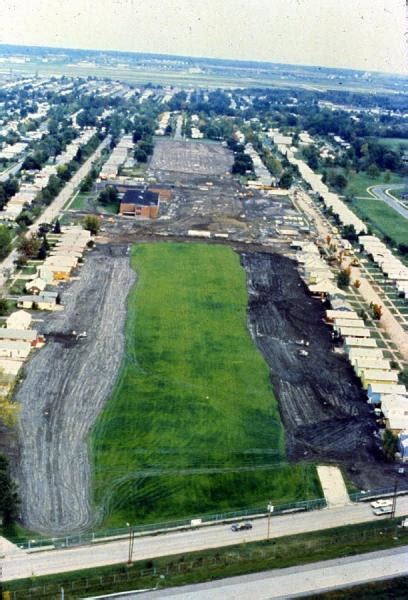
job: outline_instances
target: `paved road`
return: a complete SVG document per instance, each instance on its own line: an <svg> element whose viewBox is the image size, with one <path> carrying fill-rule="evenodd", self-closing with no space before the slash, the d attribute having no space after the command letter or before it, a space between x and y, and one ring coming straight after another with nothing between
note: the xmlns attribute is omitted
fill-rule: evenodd
<svg viewBox="0 0 408 600"><path fill-rule="evenodd" d="M177 116L176 127L174 138L174 140L183 140L182 132L183 116L181 115Z"/></svg>
<svg viewBox="0 0 408 600"><path fill-rule="evenodd" d="M368 188L367 191L376 198L383 201L392 208L405 218L408 219L408 211L398 200L394 198L386 192L389 191L403 189L404 185L397 185L383 184Z"/></svg>
<svg viewBox="0 0 408 600"><path fill-rule="evenodd" d="M376 580L387 579L408 574L408 546L400 548L364 554L306 565L229 578L207 583L139 594L120 594L115 598L140 598L146 600L169 597L182 600L231 600L257 598L255 600L264 600L302 597L321 592L360 584Z"/></svg>
<svg viewBox="0 0 408 600"><path fill-rule="evenodd" d="M36 575L43 575L92 567L126 562L128 554L128 538L120 540L73 548L40 552L28 554L17 549L15 553L8 551L2 562L3 581ZM267 534L267 518L253 520L253 529L249 531L234 533L227 524L184 531L174 531L161 535L136 537L134 548L133 559L137 560L232 545L245 542L265 539ZM271 521L271 537L279 537L287 535L330 528L343 525L376 520L369 505L360 503L329 509L273 517ZM397 505L397 516L408 515L408 497L399 497Z"/></svg>
<svg viewBox="0 0 408 600"><path fill-rule="evenodd" d="M24 161L24 159L22 159L15 165L10 167L4 171L0 174L0 182L4 183L11 176L16 174L21 168Z"/></svg>
<svg viewBox="0 0 408 600"><path fill-rule="evenodd" d="M103 149L110 141L110 136L107 136L101 143L96 150L78 170L71 179L64 187L52 203L46 209L32 225L28 228L27 235L37 230L38 223L50 222L59 215L63 207L73 193L76 188L91 169L94 161L98 159ZM14 249L0 264L0 288L7 282L7 270L14 270L14 262L18 257L18 252Z"/></svg>

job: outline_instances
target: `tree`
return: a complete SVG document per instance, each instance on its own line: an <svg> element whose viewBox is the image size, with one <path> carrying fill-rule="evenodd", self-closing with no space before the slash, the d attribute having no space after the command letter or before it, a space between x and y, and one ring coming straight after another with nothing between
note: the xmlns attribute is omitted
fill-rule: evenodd
<svg viewBox="0 0 408 600"><path fill-rule="evenodd" d="M284 189L289 189L291 186L293 182L293 177L291 173L292 172L285 170L282 174L279 181L279 186Z"/></svg>
<svg viewBox="0 0 408 600"><path fill-rule="evenodd" d="M100 227L100 218L95 215L88 215L84 218L83 223L83 228L91 232L92 235L96 235L99 231Z"/></svg>
<svg viewBox="0 0 408 600"><path fill-rule="evenodd" d="M4 455L0 455L0 516L5 525L9 524L16 518L18 511L19 501L15 485L11 478L8 462Z"/></svg>
<svg viewBox="0 0 408 600"><path fill-rule="evenodd" d="M0 259L2 259L6 257L9 253L11 249L11 242L12 238L9 230L6 226L2 225L0 225Z"/></svg>
<svg viewBox="0 0 408 600"><path fill-rule="evenodd" d="M356 279L353 284L355 289L359 289L361 285L361 281L358 279Z"/></svg>
<svg viewBox="0 0 408 600"><path fill-rule="evenodd" d="M134 158L140 163L146 163L148 159L148 156L146 152L141 148L137 147L134 153Z"/></svg>
<svg viewBox="0 0 408 600"><path fill-rule="evenodd" d="M341 173L336 173L336 174L333 179L333 183L334 187L341 191L345 189L347 186L348 182L346 177Z"/></svg>
<svg viewBox="0 0 408 600"><path fill-rule="evenodd" d="M338 273L337 280L337 284L340 289L345 289L349 287L350 283L350 269L348 268L343 270L342 270Z"/></svg>
<svg viewBox="0 0 408 600"><path fill-rule="evenodd" d="M397 450L397 438L390 430L386 429L384 433L383 440L383 450L386 457L390 461L395 459L395 454Z"/></svg>
<svg viewBox="0 0 408 600"><path fill-rule="evenodd" d="M389 183L391 179L391 174L389 170L388 170L386 171L385 171L383 179L384 181L384 183Z"/></svg>
<svg viewBox="0 0 408 600"><path fill-rule="evenodd" d="M53 233L57 234L61 234L61 226L59 220L57 219L54 226Z"/></svg>
<svg viewBox="0 0 408 600"><path fill-rule="evenodd" d="M3 316L7 315L8 313L8 309L9 307L8 302L5 298L1 298L0 296L0 315Z"/></svg>
<svg viewBox="0 0 408 600"><path fill-rule="evenodd" d="M380 320L382 315L382 306L377 304L372 304L372 306L373 316L375 320Z"/></svg>
<svg viewBox="0 0 408 600"><path fill-rule="evenodd" d="M18 245L18 249L19 253L22 258L26 258L37 257L41 245L41 241L32 233L30 237L22 237L19 241Z"/></svg>
<svg viewBox="0 0 408 600"><path fill-rule="evenodd" d="M371 178L378 178L380 175L380 171L375 163L371 163L367 168L367 175Z"/></svg>
<svg viewBox="0 0 408 600"><path fill-rule="evenodd" d="M44 243L43 243L40 248L38 254L38 259L41 260L45 260L47 256L47 251L45 246Z"/></svg>

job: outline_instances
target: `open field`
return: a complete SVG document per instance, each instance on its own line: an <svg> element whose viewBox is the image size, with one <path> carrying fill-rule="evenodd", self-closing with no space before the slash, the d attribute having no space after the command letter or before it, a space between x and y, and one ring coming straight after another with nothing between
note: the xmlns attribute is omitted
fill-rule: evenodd
<svg viewBox="0 0 408 600"><path fill-rule="evenodd" d="M24 64L11 62L1 66L0 73L9 73L10 67L15 72L24 75L57 76L63 75L75 77L86 77L90 76L118 80L134 84L145 84L149 83L178 86L200 86L213 88L228 87L234 88L257 87L295 88L324 90L331 89L338 89L339 79L320 78L318 74L311 73L305 78L303 74L293 76L286 73L284 77L281 71L269 70L267 65L265 69L255 68L251 69L225 65L218 69L214 68L210 72L192 73L180 69L174 70L137 66L126 68L117 66L97 65L83 65L61 62L46 63L33 61ZM341 81L343 90L351 90L355 92L372 92L374 88L377 93L387 93L390 89L394 89L394 85L388 85L386 80L368 83L360 79L356 81L350 78L346 81Z"/></svg>
<svg viewBox="0 0 408 600"><path fill-rule="evenodd" d="M382 145L392 150L398 151L401 146L403 146L405 150L406 149L408 148L408 139L404 138L378 138L377 141Z"/></svg>
<svg viewBox="0 0 408 600"><path fill-rule="evenodd" d="M105 526L122 526L126 523L157 522L170 517L188 516L247 506L273 497L275 502L320 496L314 465L286 465L283 431L269 379L269 370L253 344L246 326L247 297L244 271L240 268L238 256L225 247L196 244L162 244L135 246L131 263L138 274L138 282L128 299L127 351L120 378L93 431L92 437L95 501L105 509Z"/></svg>
<svg viewBox="0 0 408 600"><path fill-rule="evenodd" d="M348 185L345 191L346 194L349 194L355 197L361 197L368 196L367 188L376 185L380 185L385 183L389 183L390 185L402 183L402 178L393 173L390 173L390 178L388 182L384 181L384 175L377 177L371 177L364 172L360 171L360 172L347 175L346 176L348 180Z"/></svg>
<svg viewBox="0 0 408 600"><path fill-rule="evenodd" d="M354 199L353 204L356 211L361 217L369 220L371 226L382 234L391 238L395 244L406 243L408 239L408 221L394 210L383 202L379 200L371 199Z"/></svg>

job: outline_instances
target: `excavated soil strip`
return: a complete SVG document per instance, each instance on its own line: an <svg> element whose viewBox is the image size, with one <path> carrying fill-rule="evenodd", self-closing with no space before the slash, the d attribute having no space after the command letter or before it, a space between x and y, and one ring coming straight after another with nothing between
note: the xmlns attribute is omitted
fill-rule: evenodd
<svg viewBox="0 0 408 600"><path fill-rule="evenodd" d="M329 327L323 323L324 307L320 300L311 298L299 276L294 261L277 254L241 253L241 261L247 273L247 283L249 294L248 321L252 336L271 369L271 379L279 402L280 410L286 433L287 452L290 460L312 460L322 462L327 461L343 465L353 481L359 487L372 489L392 485L395 477L395 467L383 461L373 413L367 404L365 395L345 356L334 352ZM309 347L296 344L301 340L309 341ZM308 356L302 356L302 350L308 352Z"/></svg>
<svg viewBox="0 0 408 600"><path fill-rule="evenodd" d="M33 530L55 535L83 530L93 522L90 501L90 469L87 444L88 433L113 387L124 352L124 327L126 315L126 298L135 280L135 273L131 268L125 247L98 247L87 255L78 280L68 284L62 294L63 312L45 316L38 328L48 338L45 347L37 351L26 367L24 380L17 391L16 399L22 406L19 427L21 452L17 475L22 503L22 515L24 524ZM87 338L77 340L72 334L73 330L87 333Z"/></svg>

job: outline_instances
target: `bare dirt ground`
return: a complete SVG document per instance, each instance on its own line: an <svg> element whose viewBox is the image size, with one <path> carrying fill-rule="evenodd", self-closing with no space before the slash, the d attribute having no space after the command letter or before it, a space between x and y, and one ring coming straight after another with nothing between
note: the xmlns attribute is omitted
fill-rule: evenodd
<svg viewBox="0 0 408 600"><path fill-rule="evenodd" d="M241 253L241 261L246 270L249 295L248 319L251 334L271 369L271 378L285 428L288 457L292 461L307 460L337 463L343 466L355 485L361 488L378 488L392 485L395 475L395 466L385 463L382 457L379 440L375 433L377 429L372 409L367 405L365 395L349 364L344 356L334 353L329 329L323 322L324 308L321 302L309 296L297 272L294 262L279 254ZM303 339L309 341L308 356L301 356L301 350L306 348L295 343Z"/></svg>
<svg viewBox="0 0 408 600"><path fill-rule="evenodd" d="M154 155L150 164L150 169L156 171L172 171L183 172L189 174L197 174L220 175L225 172L229 172L233 162L232 153L228 151L220 144L189 141L161 140L155 143Z"/></svg>
<svg viewBox="0 0 408 600"><path fill-rule="evenodd" d="M99 246L87 254L79 279L65 286L62 293L63 312L47 315L37 328L46 336L47 344L36 353L26 366L24 379L16 393L16 399L22 406L19 427L21 452L16 474L21 491L23 523L33 530L55 535L83 530L91 525L93 517L90 502L90 469L87 444L88 433L111 390L117 376L124 350L124 326L126 314L126 297L135 280L135 273L130 267L127 246ZM87 338L78 340L70 333L87 331Z"/></svg>

